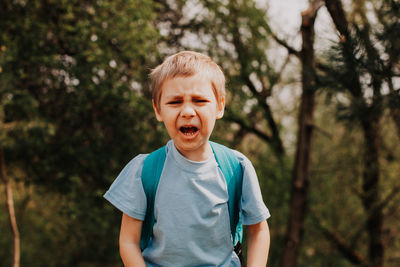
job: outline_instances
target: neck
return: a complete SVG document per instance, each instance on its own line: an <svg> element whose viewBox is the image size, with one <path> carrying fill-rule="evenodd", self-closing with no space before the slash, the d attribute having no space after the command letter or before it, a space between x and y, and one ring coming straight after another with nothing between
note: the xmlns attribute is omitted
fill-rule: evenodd
<svg viewBox="0 0 400 267"><path fill-rule="evenodd" d="M204 161L210 158L210 157L213 153L211 146L207 140L207 143L204 144L200 147L194 150L184 150L179 148L175 146L178 151L179 152L187 159L192 161L196 161L199 162Z"/></svg>

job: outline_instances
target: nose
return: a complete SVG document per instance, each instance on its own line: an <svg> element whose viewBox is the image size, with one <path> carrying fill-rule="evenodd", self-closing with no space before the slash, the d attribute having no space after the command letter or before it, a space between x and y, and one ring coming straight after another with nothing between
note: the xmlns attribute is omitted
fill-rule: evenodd
<svg viewBox="0 0 400 267"><path fill-rule="evenodd" d="M196 114L194 107L190 104L186 104L182 106L181 115L182 117L187 118L191 118L195 116Z"/></svg>

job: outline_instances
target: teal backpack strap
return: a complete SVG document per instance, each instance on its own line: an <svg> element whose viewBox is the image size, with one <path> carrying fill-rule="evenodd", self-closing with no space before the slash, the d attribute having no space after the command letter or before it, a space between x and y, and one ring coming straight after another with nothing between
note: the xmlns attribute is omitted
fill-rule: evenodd
<svg viewBox="0 0 400 267"><path fill-rule="evenodd" d="M155 196L156 192L163 168L166 156L165 146L149 154L144 161L143 165L142 174L142 183L144 191L146 196L147 202L147 206L145 218L143 222L141 235L140 246L142 251L147 247L152 235L154 223L155 223L154 208Z"/></svg>
<svg viewBox="0 0 400 267"><path fill-rule="evenodd" d="M232 150L227 147L214 142L210 142L211 146L215 156L217 162L225 178L227 183L228 194L229 198L228 202L228 206L230 217L230 223L233 242L234 247L238 242L242 242L243 233L243 229L241 221L240 210L240 203L242 192L243 170L241 165L238 159Z"/></svg>

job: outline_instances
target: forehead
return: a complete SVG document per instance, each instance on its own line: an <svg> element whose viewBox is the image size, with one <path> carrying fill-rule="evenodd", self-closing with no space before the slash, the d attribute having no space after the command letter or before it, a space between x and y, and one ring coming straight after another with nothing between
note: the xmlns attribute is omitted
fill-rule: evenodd
<svg viewBox="0 0 400 267"><path fill-rule="evenodd" d="M202 75L194 75L189 77L179 76L170 78L164 81L161 90L162 97L172 97L189 94L192 95L204 95L206 96L215 95L212 84L211 80L209 78Z"/></svg>

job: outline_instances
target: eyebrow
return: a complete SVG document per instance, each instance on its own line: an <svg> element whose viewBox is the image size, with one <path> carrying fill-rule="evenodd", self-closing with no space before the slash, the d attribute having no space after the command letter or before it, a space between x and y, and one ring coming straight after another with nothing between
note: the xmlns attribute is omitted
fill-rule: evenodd
<svg viewBox="0 0 400 267"><path fill-rule="evenodd" d="M168 100L179 99L184 98L182 96L178 95L170 95L169 97L167 94L165 98Z"/></svg>
<svg viewBox="0 0 400 267"><path fill-rule="evenodd" d="M192 99L207 99L208 101L209 97L210 96L198 95L194 95L193 94Z"/></svg>
<svg viewBox="0 0 400 267"><path fill-rule="evenodd" d="M165 98L169 100L174 99L180 99L184 97L180 95L166 95ZM196 98L194 99L203 98L207 98L208 100L209 96L200 94L194 94L189 96L192 98Z"/></svg>

